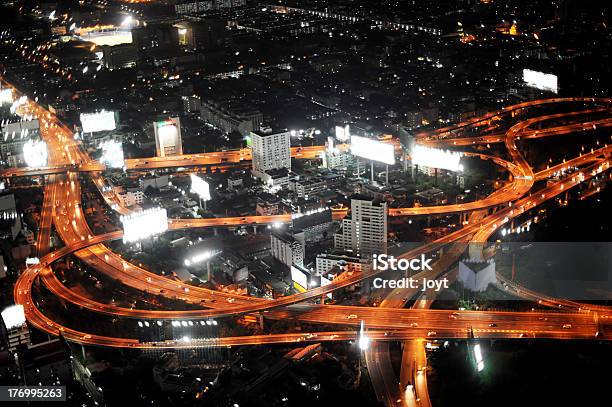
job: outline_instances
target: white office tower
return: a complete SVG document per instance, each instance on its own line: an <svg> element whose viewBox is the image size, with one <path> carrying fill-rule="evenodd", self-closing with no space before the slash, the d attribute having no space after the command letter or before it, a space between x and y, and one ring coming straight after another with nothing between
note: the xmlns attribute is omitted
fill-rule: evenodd
<svg viewBox="0 0 612 407"><path fill-rule="evenodd" d="M363 257L387 252L387 203L382 201L363 196L354 196L351 200L351 211L350 218L343 219L341 231L334 236L336 250L337 249L349 251L358 256Z"/></svg>
<svg viewBox="0 0 612 407"><path fill-rule="evenodd" d="M267 127L262 127L260 131L251 132L252 146L252 153L253 173L256 177L265 178L264 173L271 170L278 169L284 169L291 170L290 131L277 132L273 132L271 128Z"/></svg>

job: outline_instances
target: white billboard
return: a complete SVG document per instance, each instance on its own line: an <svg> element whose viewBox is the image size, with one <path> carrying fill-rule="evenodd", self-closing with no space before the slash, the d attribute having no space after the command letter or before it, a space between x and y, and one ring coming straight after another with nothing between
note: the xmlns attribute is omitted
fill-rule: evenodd
<svg viewBox="0 0 612 407"><path fill-rule="evenodd" d="M80 117L83 133L92 133L102 131L110 131L116 129L115 115L115 111L109 111L104 110L94 113L81 113Z"/></svg>
<svg viewBox="0 0 612 407"><path fill-rule="evenodd" d="M345 125L344 127L340 126L335 126L335 135L336 139L342 142L347 142L350 138L350 129L349 125Z"/></svg>
<svg viewBox="0 0 612 407"><path fill-rule="evenodd" d="M47 145L44 141L40 141L28 140L23 146L23 155L27 166L35 168L40 167L46 166L48 157Z"/></svg>
<svg viewBox="0 0 612 407"><path fill-rule="evenodd" d="M558 80L557 76L553 74L549 74L541 72L528 69L523 69L523 80L528 86L547 91L558 92Z"/></svg>
<svg viewBox="0 0 612 407"><path fill-rule="evenodd" d="M124 155L122 145L122 143L112 140L108 140L101 143L100 147L102 151L101 162L112 168L122 168L124 165Z"/></svg>
<svg viewBox="0 0 612 407"><path fill-rule="evenodd" d="M372 139L359 136L351 136L351 153L356 156L383 163L390 165L395 165L395 155L394 146L391 144Z"/></svg>
<svg viewBox="0 0 612 407"><path fill-rule="evenodd" d="M164 232L168 229L168 219L166 209L162 208L154 208L122 216L120 219L123 225L124 230L123 241L126 243L134 242L145 239Z"/></svg>
<svg viewBox="0 0 612 407"><path fill-rule="evenodd" d="M8 104L12 104L13 102L12 88L4 88L0 90L0 105Z"/></svg>
<svg viewBox="0 0 612 407"><path fill-rule="evenodd" d="M154 123L154 129L156 144L156 152L158 157L162 157L178 155L182 155L182 145L180 125L180 121L178 117L174 117L166 120L160 121Z"/></svg>
<svg viewBox="0 0 612 407"><path fill-rule="evenodd" d="M1 314L3 320L7 331L19 327L26 323L26 319L23 305L14 305L4 309Z"/></svg>
<svg viewBox="0 0 612 407"><path fill-rule="evenodd" d="M412 155L412 163L415 165L424 166L432 168L439 168L457 172L463 170L463 167L460 161L463 154L458 152L437 149L416 145L413 150Z"/></svg>
<svg viewBox="0 0 612 407"><path fill-rule="evenodd" d="M205 180L194 174L190 174L191 182L191 192L197 194L201 200L206 201L210 200L211 198L209 184Z"/></svg>
<svg viewBox="0 0 612 407"><path fill-rule="evenodd" d="M306 273L294 266L291 266L291 276L294 287L299 291L306 291L308 288L308 276Z"/></svg>

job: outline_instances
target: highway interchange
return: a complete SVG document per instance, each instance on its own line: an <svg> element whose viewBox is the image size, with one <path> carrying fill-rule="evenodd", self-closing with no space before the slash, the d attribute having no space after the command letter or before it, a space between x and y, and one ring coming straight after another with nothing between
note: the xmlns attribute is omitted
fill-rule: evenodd
<svg viewBox="0 0 612 407"><path fill-rule="evenodd" d="M376 307L355 307L313 304L308 301L339 289L370 280L379 272L355 273L325 286L273 300L260 299L184 285L127 262L103 244L122 237L121 230L97 236L89 229L81 208L79 173L89 174L107 202L120 213L128 213L111 194L103 192L102 165L92 160L72 136L72 132L54 116L38 104L30 101L22 108L40 119L42 136L49 146L49 167L38 169L8 169L1 172L0 177L43 175L47 176L37 248L41 263L29 267L20 277L14 289L15 303L23 304L30 324L52 335L61 335L73 342L97 346L141 348L212 346L230 346L318 341L344 341L357 339L359 322L364 321L373 345L366 353L367 368L381 372L372 379L377 394L388 393L384 398L388 405L415 405L417 397L422 405L428 405L426 378L419 373L426 362L423 345L426 338L510 338L609 339L605 334L612 317L612 309L548 297L526 289L500 276L500 280L516 295L564 312L515 312L432 310L427 308L434 296L419 299L411 309L405 309L406 301L417 293L396 289ZM452 126L418 136L419 143L434 147L487 145L503 142L508 157L469 152L464 153L494 162L512 174L509 182L482 200L453 205L389 209L389 216L408 216L464 213L469 215L463 227L447 235L402 254L402 258L413 258L423 253L446 252L439 262L448 262L416 277L439 278L464 251L470 242L485 242L497 231L516 218L575 187L603 174L610 168L610 146L601 146L557 165L535 172L517 146L517 140L561 136L610 126L612 119L608 117L592 120L590 114L610 115L610 98L555 98L523 103ZM255 313L275 320L290 317L312 324L343 325L354 329L329 332L291 333L220 338L213 343L188 343L177 341L142 343L136 339L95 335L64 326L43 313L34 303L31 287L39 279L55 296L89 311L109 315L149 320L218 318ZM132 288L198 305L200 309L186 311L168 310L142 310L101 303L77 293L64 286L52 270L50 264L72 253L88 265ZM250 149L173 157L125 160L127 170L238 164L250 161ZM171 220L170 229L180 229L289 222L291 215L203 219ZM591 105L590 109L539 116L519 121L502 133L483 134L487 126L525 110L555 105ZM399 381L389 369L387 341L406 340L403 368ZM581 168L576 172L534 192L533 184L567 168ZM324 146L292 148L293 158L317 158ZM53 225L66 246L50 252L50 238ZM569 124L541 129L534 128L561 119L573 121ZM335 220L346 216L346 208L334 211ZM414 390L405 390L407 383L415 384Z"/></svg>

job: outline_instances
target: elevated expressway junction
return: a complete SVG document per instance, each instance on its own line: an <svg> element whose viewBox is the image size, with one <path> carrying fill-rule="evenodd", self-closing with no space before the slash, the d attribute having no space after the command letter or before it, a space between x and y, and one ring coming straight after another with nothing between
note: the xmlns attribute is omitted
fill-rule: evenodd
<svg viewBox="0 0 612 407"><path fill-rule="evenodd" d="M546 306L554 307L556 312L513 312L433 310L426 307L403 308L407 294L412 298L416 293L396 292L397 298L390 297L380 307L362 307L316 304L311 301L342 288L368 281L380 273L376 270L351 275L305 292L268 300L184 285L127 262L103 244L122 237L121 231L96 236L89 228L81 208L79 173L88 174L100 190L105 183L100 174L104 167L91 159L72 136L72 132L53 115L38 104L28 100L22 111L40 118L42 135L49 148L49 166L44 168L8 169L1 171L0 177L43 176L47 177L37 248L41 263L28 267L14 287L15 302L24 305L28 322L42 331L85 345L134 348L166 348L252 345L317 341L344 341L356 339L361 321L368 327L367 336L374 341L418 340L421 348L423 338L501 338L610 339L611 308L552 298L518 287L514 282L505 281L513 293ZM470 151L464 153L488 160L506 169L510 175L510 182L483 199L460 204L390 209L388 216L410 216L461 213L470 215L462 227L444 236L401 254L400 258L413 258L423 254L443 251L450 255L441 257L437 262L449 261L414 277L437 278L452 267L450 259L458 259L470 242L484 243L504 225L579 185L604 176L611 164L611 147L603 145L557 165L536 172L523 155L517 142L534 138L557 137L610 126L610 98L555 98L522 103L449 127L417 136L417 142L434 147L470 148L476 145L501 144L505 153L499 156ZM39 281L54 295L89 312L125 318L144 320L224 318L251 313L275 320L290 317L311 324L339 325L339 329L328 332L307 332L218 338L214 343L171 341L155 343L140 342L136 339L89 333L63 325L40 310L32 296L32 285ZM128 308L96 301L67 288L52 271L51 264L68 255L73 255L98 271L134 289L186 302L196 306L189 310L149 310ZM250 160L250 150L243 149L166 158L135 159L126 161L127 170L147 170L162 168L240 164ZM291 215L275 215L201 219L171 219L170 229L234 226L248 224L267 224L290 221ZM571 166L579 170L534 191L534 183ZM294 158L317 158L324 146L292 148ZM523 113L557 105L574 108L564 113L532 115L521 119ZM50 234L53 226L66 246L50 252ZM122 213L129 213L110 197L103 194L107 203ZM413 395L401 395L400 403L413 404ZM334 211L335 220L346 216L346 208ZM514 121L506 130L495 123ZM411 382L410 377L402 371L402 383Z"/></svg>

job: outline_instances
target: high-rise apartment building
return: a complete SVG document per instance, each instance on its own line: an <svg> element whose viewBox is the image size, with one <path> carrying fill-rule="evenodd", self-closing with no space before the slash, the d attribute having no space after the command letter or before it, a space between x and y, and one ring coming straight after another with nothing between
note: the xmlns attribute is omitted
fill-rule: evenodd
<svg viewBox="0 0 612 407"><path fill-rule="evenodd" d="M356 255L363 257L368 256L373 254L386 253L387 249L387 203L382 201L359 195L351 197L351 210L350 217L343 219L341 231L334 236L334 241L336 249L349 251Z"/></svg>
<svg viewBox="0 0 612 407"><path fill-rule="evenodd" d="M253 174L260 178L265 178L265 172L276 169L284 169L291 170L290 131L275 132L268 128L262 128L261 130L251 132L252 148L252 156Z"/></svg>

